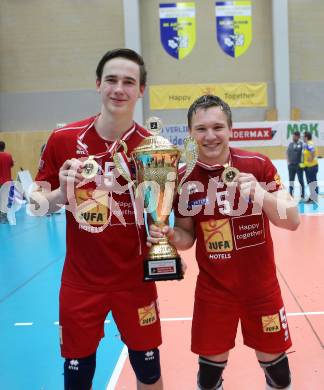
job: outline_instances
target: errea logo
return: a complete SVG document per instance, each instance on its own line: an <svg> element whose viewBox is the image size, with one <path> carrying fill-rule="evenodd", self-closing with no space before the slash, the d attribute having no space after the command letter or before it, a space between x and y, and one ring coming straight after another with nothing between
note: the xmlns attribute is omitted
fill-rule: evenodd
<svg viewBox="0 0 324 390"><path fill-rule="evenodd" d="M75 360L71 360L68 368L69 370L73 370L78 371L78 366L79 364L78 360L74 359Z"/></svg>
<svg viewBox="0 0 324 390"><path fill-rule="evenodd" d="M145 354L145 361L154 360L154 352L152 349L151 351L147 351Z"/></svg>

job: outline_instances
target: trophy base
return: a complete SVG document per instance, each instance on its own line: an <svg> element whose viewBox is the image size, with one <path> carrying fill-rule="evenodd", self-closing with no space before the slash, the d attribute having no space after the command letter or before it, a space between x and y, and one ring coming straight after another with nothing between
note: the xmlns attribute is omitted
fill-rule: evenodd
<svg viewBox="0 0 324 390"><path fill-rule="evenodd" d="M144 281L160 281L175 280L179 280L183 279L183 276L180 257L171 258L159 260L155 259L153 260L149 259L144 261Z"/></svg>

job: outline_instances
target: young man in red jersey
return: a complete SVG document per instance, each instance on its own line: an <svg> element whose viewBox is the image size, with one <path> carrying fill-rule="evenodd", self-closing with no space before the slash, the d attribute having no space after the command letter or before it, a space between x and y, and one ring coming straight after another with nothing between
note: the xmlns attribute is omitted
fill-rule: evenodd
<svg viewBox="0 0 324 390"><path fill-rule="evenodd" d="M166 233L171 243L181 250L189 249L196 240L196 257L199 267L199 274L197 279L192 327L192 351L199 355L198 389L222 389L222 374L227 362L230 349L234 347L237 328L240 319L245 344L254 349L261 366L265 371L267 389L291 389L289 364L285 352L291 345L291 341L284 306L276 273L272 240L268 221L281 228L295 230L299 224L299 217L296 205L281 184L276 169L268 158L258 153L241 150L229 146L232 127L232 117L230 107L217 96L205 95L196 100L188 110L188 123L190 134L197 142L199 153L198 162L184 185L181 195L175 205L176 220L174 228L166 227L161 230L152 224L148 244L156 242Z"/></svg>
<svg viewBox="0 0 324 390"><path fill-rule="evenodd" d="M60 292L60 334L61 352L65 360L64 368L65 390L86 390L91 388L96 364L96 351L100 340L104 335L104 322L108 313L112 312L123 341L128 347L130 361L136 375L138 389L162 390L158 347L161 343L161 332L155 283L143 283L143 259L146 254L146 230L137 217L132 186L115 169L112 157L122 144L127 146L129 153L150 133L133 121L136 101L143 96L146 83L146 71L142 57L130 49L116 49L106 53L99 62L96 72L96 85L102 101L100 113L94 116L53 131L42 154L37 180L39 187L33 194L34 201L43 212L52 212L65 205L67 225L67 249ZM126 155L124 164L130 165ZM129 173L133 175L132 166Z"/></svg>

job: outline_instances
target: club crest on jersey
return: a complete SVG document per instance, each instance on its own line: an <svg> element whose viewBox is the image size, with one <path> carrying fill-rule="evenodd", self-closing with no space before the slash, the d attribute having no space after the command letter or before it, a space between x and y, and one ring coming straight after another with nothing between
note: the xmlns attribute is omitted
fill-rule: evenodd
<svg viewBox="0 0 324 390"><path fill-rule="evenodd" d="M194 183L188 183L187 188L188 192L190 195L195 193L199 192L197 185Z"/></svg>
<svg viewBox="0 0 324 390"><path fill-rule="evenodd" d="M280 176L278 175L280 174L275 174L274 179L275 183L281 188L283 187Z"/></svg>

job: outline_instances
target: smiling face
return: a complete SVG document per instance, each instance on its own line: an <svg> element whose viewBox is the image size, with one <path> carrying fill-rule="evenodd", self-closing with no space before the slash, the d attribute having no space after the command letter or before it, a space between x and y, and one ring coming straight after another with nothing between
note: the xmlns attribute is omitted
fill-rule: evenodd
<svg viewBox="0 0 324 390"><path fill-rule="evenodd" d="M192 137L197 141L199 152L199 159L200 161L210 165L220 164L224 164L228 162L230 152L229 149L229 140L232 134L232 130L228 123L227 115L223 111L221 107L214 106L206 109L204 108L200 108L192 115L190 132Z"/></svg>
<svg viewBox="0 0 324 390"><path fill-rule="evenodd" d="M96 82L98 91L101 95L103 107L107 113L115 116L124 115L133 117L135 106L138 98L143 96L145 85L140 86L140 72L139 65L132 61L121 57L117 57L108 61L104 66L101 79Z"/></svg>

